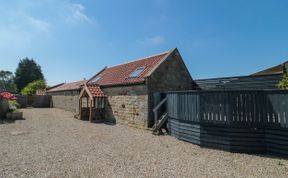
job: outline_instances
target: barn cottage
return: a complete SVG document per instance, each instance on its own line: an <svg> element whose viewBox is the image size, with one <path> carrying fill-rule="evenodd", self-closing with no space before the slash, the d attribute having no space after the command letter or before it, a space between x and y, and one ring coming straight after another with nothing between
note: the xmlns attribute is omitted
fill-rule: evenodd
<svg viewBox="0 0 288 178"><path fill-rule="evenodd" d="M145 127L152 127L154 123L153 112L153 108L156 106L155 101L162 99L154 97L162 97L154 94L171 90L187 90L194 89L194 83L192 78L178 50L176 49L169 50L170 51L144 58L133 61L128 63L106 68L99 72L86 83L87 88L82 89L89 93L89 86L94 85L94 90L97 85L98 95L100 92L100 97L105 97L104 117L108 120L113 120L117 122L122 122L139 125Z"/></svg>
<svg viewBox="0 0 288 178"><path fill-rule="evenodd" d="M106 67L86 82L82 88L79 97L79 103L73 105L73 106L78 105L77 111L79 111L79 117L83 119L88 117L91 121L100 118L111 121L133 124L143 127L152 127L154 123L153 113L153 109L162 99L159 93L172 90L190 90L195 88L195 85L191 76L178 50L176 48L169 51L151 56L135 60L131 62L110 67ZM52 100L56 97L54 96Z"/></svg>

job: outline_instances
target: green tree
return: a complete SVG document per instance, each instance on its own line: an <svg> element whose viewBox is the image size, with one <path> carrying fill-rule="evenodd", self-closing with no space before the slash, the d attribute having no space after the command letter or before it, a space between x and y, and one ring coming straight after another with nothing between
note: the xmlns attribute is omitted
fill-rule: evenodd
<svg viewBox="0 0 288 178"><path fill-rule="evenodd" d="M34 81L28 84L26 87L21 90L21 94L24 95L32 95L36 93L36 90L40 89L44 89L46 88L46 84L44 80L37 80L35 81Z"/></svg>
<svg viewBox="0 0 288 178"><path fill-rule="evenodd" d="M285 73L283 76L282 80L280 80L277 86L281 89L288 89L288 73Z"/></svg>
<svg viewBox="0 0 288 178"><path fill-rule="evenodd" d="M16 84L15 86L14 80L14 76L12 72L8 71L1 70L0 73L0 89L11 93L16 93L17 91Z"/></svg>
<svg viewBox="0 0 288 178"><path fill-rule="evenodd" d="M36 80L44 80L44 76L41 69L41 66L37 64L33 59L26 58L21 60L20 61L16 70L15 75L15 83L19 91L21 91L27 84L32 82Z"/></svg>

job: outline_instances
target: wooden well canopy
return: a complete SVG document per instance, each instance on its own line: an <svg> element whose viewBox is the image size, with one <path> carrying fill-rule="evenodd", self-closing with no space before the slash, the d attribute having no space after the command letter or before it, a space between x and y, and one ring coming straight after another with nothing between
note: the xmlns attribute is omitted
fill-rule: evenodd
<svg viewBox="0 0 288 178"><path fill-rule="evenodd" d="M95 120L96 118L96 116L105 117L101 114L104 113L105 105L105 98L107 97L103 91L101 89L99 85L95 84L85 84L85 85L81 91L80 93L79 100L79 113L80 119L89 118L89 121L92 122L94 118ZM85 100L84 98L86 98L86 107L83 107L83 99ZM105 118L100 118L103 119Z"/></svg>

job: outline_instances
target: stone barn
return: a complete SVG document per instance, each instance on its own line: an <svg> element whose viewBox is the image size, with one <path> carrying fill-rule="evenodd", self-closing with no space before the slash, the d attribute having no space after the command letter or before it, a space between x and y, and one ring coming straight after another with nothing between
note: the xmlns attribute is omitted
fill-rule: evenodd
<svg viewBox="0 0 288 178"><path fill-rule="evenodd" d="M172 90L191 90L195 88L193 80L178 50L176 48L167 52L135 60L127 63L105 68L99 72L89 80L87 82L81 93L87 97L87 109L89 104L89 106L94 107L100 103L96 104L95 97L97 100L97 95L94 96L89 88L97 88L97 92L103 97L98 98L98 102L103 100L105 97L104 108L104 115L106 120L112 120L118 122L122 122L130 124L134 124L143 127L152 127L154 123L153 113L153 109L158 103L154 102L160 99L154 94ZM83 99L81 94L79 105L81 105Z"/></svg>
<svg viewBox="0 0 288 178"><path fill-rule="evenodd" d="M78 103L80 91L81 91L84 85L87 81L85 80L80 80L82 81L78 81L69 83L62 83L55 86L51 87L47 89L46 94L51 95L51 107L62 109L76 113L80 112L79 111Z"/></svg>

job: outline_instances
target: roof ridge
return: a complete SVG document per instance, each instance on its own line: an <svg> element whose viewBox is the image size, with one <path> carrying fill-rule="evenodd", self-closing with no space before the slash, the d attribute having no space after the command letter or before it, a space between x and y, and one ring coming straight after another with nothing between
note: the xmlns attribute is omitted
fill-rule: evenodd
<svg viewBox="0 0 288 178"><path fill-rule="evenodd" d="M125 63L119 64L112 66L108 67L106 67L110 69L111 68L112 68L128 64L139 61L154 57L166 54L168 54L170 51L171 50L167 51L156 54L145 57L139 58L132 61L127 62Z"/></svg>
<svg viewBox="0 0 288 178"><path fill-rule="evenodd" d="M80 80L78 81L65 83L63 84L71 84L83 82L88 80Z"/></svg>

